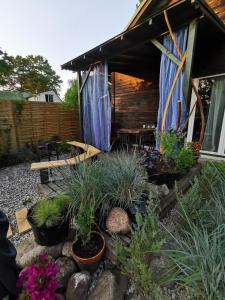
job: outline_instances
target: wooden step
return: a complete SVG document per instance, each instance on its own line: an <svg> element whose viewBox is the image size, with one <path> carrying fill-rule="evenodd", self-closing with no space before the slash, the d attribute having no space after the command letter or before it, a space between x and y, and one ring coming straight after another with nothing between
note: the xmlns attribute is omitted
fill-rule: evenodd
<svg viewBox="0 0 225 300"><path fill-rule="evenodd" d="M31 230L31 227L27 220L27 212L28 212L27 208L25 208L21 210L16 212L15 215L17 223L18 233L25 233Z"/></svg>

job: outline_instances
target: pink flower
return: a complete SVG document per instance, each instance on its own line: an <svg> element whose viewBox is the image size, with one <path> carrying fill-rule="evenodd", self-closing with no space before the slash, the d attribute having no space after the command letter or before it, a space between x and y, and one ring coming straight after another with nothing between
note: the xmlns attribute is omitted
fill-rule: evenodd
<svg viewBox="0 0 225 300"><path fill-rule="evenodd" d="M19 279L17 283L17 287L21 289L21 299L36 300L57 300L58 298L55 293L58 286L58 281L57 283L56 276L59 272L59 268L53 260L45 253L38 256L38 258L21 273Z"/></svg>

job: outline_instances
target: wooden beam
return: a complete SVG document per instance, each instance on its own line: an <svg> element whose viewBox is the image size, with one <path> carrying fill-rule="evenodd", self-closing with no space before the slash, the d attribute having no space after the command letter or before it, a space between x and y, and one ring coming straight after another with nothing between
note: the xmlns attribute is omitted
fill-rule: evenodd
<svg viewBox="0 0 225 300"><path fill-rule="evenodd" d="M84 137L83 136L83 106L82 93L80 92L82 83L82 78L81 73L79 70L77 73L78 95L79 112L80 128L80 133L81 141L83 142Z"/></svg>
<svg viewBox="0 0 225 300"><path fill-rule="evenodd" d="M154 45L164 54L172 60L175 64L179 66L181 62L179 59L163 46L158 40L154 39L153 40L152 38L151 43Z"/></svg>
<svg viewBox="0 0 225 300"><path fill-rule="evenodd" d="M93 65L90 65L90 66L85 77L83 82L80 88L80 94L81 94L85 85L87 81L91 71L92 71Z"/></svg>
<svg viewBox="0 0 225 300"><path fill-rule="evenodd" d="M189 110L191 97L191 81L192 69L194 57L195 45L196 41L198 24L198 20L196 19L192 21L191 20L189 27L188 39L187 44L187 54L186 61L184 69L184 97L186 101L187 105L187 109Z"/></svg>

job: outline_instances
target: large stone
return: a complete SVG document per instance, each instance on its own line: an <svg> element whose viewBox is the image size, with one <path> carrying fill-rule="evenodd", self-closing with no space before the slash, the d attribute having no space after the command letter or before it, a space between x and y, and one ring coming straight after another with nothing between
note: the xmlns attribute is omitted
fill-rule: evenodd
<svg viewBox="0 0 225 300"><path fill-rule="evenodd" d="M148 183L149 190L154 194L155 194L160 197L164 197L168 195L170 191L166 184L161 185L157 185L150 183Z"/></svg>
<svg viewBox="0 0 225 300"><path fill-rule="evenodd" d="M59 282L59 286L58 290L60 291L64 291L66 289L68 281L72 274L76 272L77 270L77 268L75 262L71 259L67 257L61 257L56 260L57 265L59 266L59 270L60 270L57 276L58 282Z"/></svg>
<svg viewBox="0 0 225 300"><path fill-rule="evenodd" d="M55 259L62 255L62 248L63 244L61 243L57 245L53 246L50 247L37 245L32 236L24 241L18 246L17 247L17 254L16 261L18 266L22 269L27 266L39 255L43 253L46 253Z"/></svg>
<svg viewBox="0 0 225 300"><path fill-rule="evenodd" d="M130 222L129 217L126 211L121 208L115 207L110 212L107 218L106 223L107 230L111 233L113 233L118 234L118 233L122 234L126 234L130 232Z"/></svg>
<svg viewBox="0 0 225 300"><path fill-rule="evenodd" d="M68 241L64 243L62 250L62 255L68 257L72 257L72 246L73 242Z"/></svg>
<svg viewBox="0 0 225 300"><path fill-rule="evenodd" d="M96 287L91 293L88 298L88 300L122 300L124 299L127 288L127 278L123 276L118 272L114 271L114 272L107 270L102 273L102 274L97 283Z"/></svg>
<svg viewBox="0 0 225 300"><path fill-rule="evenodd" d="M83 300L87 299L87 295L89 287L90 278L90 274L86 271L81 271L83 272L73 274L70 278L67 287L66 296L66 300L73 300L77 299L79 300Z"/></svg>

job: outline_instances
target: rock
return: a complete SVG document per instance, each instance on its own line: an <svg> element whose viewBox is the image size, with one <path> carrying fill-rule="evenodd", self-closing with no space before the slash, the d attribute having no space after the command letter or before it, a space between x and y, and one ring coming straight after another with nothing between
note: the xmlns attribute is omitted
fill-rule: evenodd
<svg viewBox="0 0 225 300"><path fill-rule="evenodd" d="M58 300L65 300L65 297L61 294L56 294Z"/></svg>
<svg viewBox="0 0 225 300"><path fill-rule="evenodd" d="M111 271L107 270L102 273L102 274L97 283L96 287L91 293L88 298L88 300L123 300L126 292L128 282L126 277L123 276L119 273L115 271Z"/></svg>
<svg viewBox="0 0 225 300"><path fill-rule="evenodd" d="M71 251L73 242L68 241L64 243L62 250L62 255L68 257L72 257L72 255Z"/></svg>
<svg viewBox="0 0 225 300"><path fill-rule="evenodd" d="M32 236L31 238L30 238L26 240L18 246L17 247L17 254L16 261L18 266L22 269L30 264L36 257L42 253L46 253L54 258L59 258L57 257L61 256L63 243L61 243L57 245L49 247L37 245Z"/></svg>
<svg viewBox="0 0 225 300"><path fill-rule="evenodd" d="M86 271L81 271L83 272L73 274L70 278L67 287L66 296L66 300L73 300L77 299L80 300L84 300L87 298L88 288L89 290L90 274Z"/></svg>
<svg viewBox="0 0 225 300"><path fill-rule="evenodd" d="M119 234L117 233L126 234L130 232L130 222L129 217L126 211L120 208L116 207L112 209L109 214L106 221L106 226L109 232L112 233Z"/></svg>
<svg viewBox="0 0 225 300"><path fill-rule="evenodd" d="M57 259L56 262L59 267L60 271L58 275L57 274L57 278L59 282L59 286L58 291L63 291L66 289L68 281L71 276L71 275L77 271L77 268L74 261L71 259L67 257L61 257Z"/></svg>
<svg viewBox="0 0 225 300"><path fill-rule="evenodd" d="M164 197L168 195L170 191L166 184L161 185L157 185L150 183L148 183L148 186L151 192L152 192L158 196L160 197Z"/></svg>

